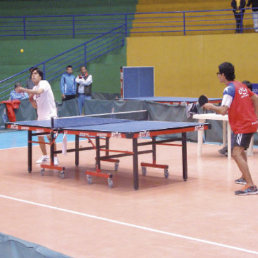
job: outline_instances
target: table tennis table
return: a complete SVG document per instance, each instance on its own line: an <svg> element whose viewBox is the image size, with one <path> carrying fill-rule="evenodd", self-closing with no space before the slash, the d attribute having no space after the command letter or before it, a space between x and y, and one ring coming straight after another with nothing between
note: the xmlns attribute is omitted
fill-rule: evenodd
<svg viewBox="0 0 258 258"><path fill-rule="evenodd" d="M96 117L79 116L77 117L59 118L41 121L23 121L10 123L6 123L6 128L18 130L28 130L28 172L32 173L32 143L37 142L32 140L33 136L51 134L51 140L48 144L50 145L50 164L41 164L41 171L43 175L45 169L53 169L58 170L61 177L64 177L64 167L54 166L54 154L60 154L63 150L54 150L54 144L57 133L68 134L75 135L75 147L67 150L67 152L75 152L75 165L79 166L79 152L86 150L95 150L96 167L95 171L85 171L88 183L92 183L92 176L106 178L111 188L113 184L111 173L106 173L101 170L101 161L115 162L115 170L118 170L119 158L128 156L132 156L133 164L133 185L135 190L139 188L138 167L138 156L142 154L152 153L152 163L141 162L142 174L146 176L146 171L147 167L151 167L163 169L165 178L168 178L168 165L158 164L156 154L157 154L156 145L177 146L182 147L182 156L183 178L186 182L188 176L187 171L187 142L186 133L199 130L205 130L210 128L210 124L206 123L188 122L144 121L139 121L124 119ZM111 150L109 141L111 137L116 137L130 139L132 140L132 151L118 150ZM90 143L90 147L80 147L80 138L86 138ZM149 150L139 150L140 146L152 145ZM182 134L179 138L172 137L173 134ZM166 135L166 139L158 138L161 135ZM173 144L174 141L180 141L180 144ZM138 141L139 138L144 138L144 141Z"/></svg>
<svg viewBox="0 0 258 258"><path fill-rule="evenodd" d="M198 102L198 98L184 97L135 97L133 98L125 98L125 100L134 100L145 101L161 103L168 104L184 104L182 103L189 104ZM220 98L209 98L209 102L212 103L221 103L222 99Z"/></svg>

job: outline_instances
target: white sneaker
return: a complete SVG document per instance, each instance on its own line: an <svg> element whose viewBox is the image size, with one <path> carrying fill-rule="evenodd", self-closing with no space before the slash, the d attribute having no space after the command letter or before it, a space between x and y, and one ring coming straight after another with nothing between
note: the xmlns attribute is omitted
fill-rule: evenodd
<svg viewBox="0 0 258 258"><path fill-rule="evenodd" d="M59 161L57 157L54 157L54 165L57 166L59 165Z"/></svg>
<svg viewBox="0 0 258 258"><path fill-rule="evenodd" d="M48 161L49 159L48 155L42 155L42 157L36 161L36 164L40 164Z"/></svg>

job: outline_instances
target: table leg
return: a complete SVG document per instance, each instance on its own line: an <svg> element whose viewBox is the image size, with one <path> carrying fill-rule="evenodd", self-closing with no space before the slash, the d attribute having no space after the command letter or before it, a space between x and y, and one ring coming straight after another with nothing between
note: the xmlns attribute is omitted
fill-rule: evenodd
<svg viewBox="0 0 258 258"><path fill-rule="evenodd" d="M75 135L75 165L78 166L79 164L79 136L77 135Z"/></svg>
<svg viewBox="0 0 258 258"><path fill-rule="evenodd" d="M97 135L96 140L96 166L97 170L100 170L101 169L100 156L100 139Z"/></svg>
<svg viewBox="0 0 258 258"><path fill-rule="evenodd" d="M28 131L28 172L31 173L32 169L32 131Z"/></svg>
<svg viewBox="0 0 258 258"><path fill-rule="evenodd" d="M200 157L202 153L202 146L203 142L204 130L198 130L198 138L197 153L198 157ZM203 123L206 121L203 119L199 119L198 121L199 123Z"/></svg>
<svg viewBox="0 0 258 258"><path fill-rule="evenodd" d="M133 138L133 176L134 184L134 188L136 191L139 187L138 170L138 153L137 138Z"/></svg>
<svg viewBox="0 0 258 258"><path fill-rule="evenodd" d="M227 135L226 137L227 133L226 129L227 121L223 121L223 135L222 133L223 137L223 147L227 146L226 145L226 141L227 137L226 139Z"/></svg>
<svg viewBox="0 0 258 258"><path fill-rule="evenodd" d="M187 158L187 142L186 133L182 133L182 157L183 173L183 177L184 181L186 181L188 177L188 173L187 169L188 171Z"/></svg>
<svg viewBox="0 0 258 258"><path fill-rule="evenodd" d="M227 132L228 146L228 159L231 159L231 128L229 122L227 122Z"/></svg>

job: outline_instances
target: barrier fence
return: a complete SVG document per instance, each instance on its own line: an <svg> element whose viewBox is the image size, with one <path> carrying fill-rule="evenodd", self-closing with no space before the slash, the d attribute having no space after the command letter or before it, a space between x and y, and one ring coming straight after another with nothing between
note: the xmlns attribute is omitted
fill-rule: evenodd
<svg viewBox="0 0 258 258"><path fill-rule="evenodd" d="M222 10L181 11L167 12L124 13L112 14L98 14L76 15L41 16L0 16L0 37L17 38L22 39L45 37L65 37L69 38L84 37L93 37L109 31L113 28L125 24L125 35L144 33L178 33L182 35L186 35L193 32L212 32L216 31L221 32L233 32L235 29L235 18L231 9L224 9ZM243 18L245 23L244 30L248 30L253 29L251 8L245 8L245 13Z"/></svg>

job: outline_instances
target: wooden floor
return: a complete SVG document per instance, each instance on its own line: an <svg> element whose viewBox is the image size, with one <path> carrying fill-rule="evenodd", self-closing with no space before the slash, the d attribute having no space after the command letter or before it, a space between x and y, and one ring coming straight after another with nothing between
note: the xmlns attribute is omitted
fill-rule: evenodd
<svg viewBox="0 0 258 258"><path fill-rule="evenodd" d="M93 184L88 186L83 172L87 169L94 169L94 152L80 152L80 166L76 169L74 165L74 154L59 157L61 164L65 166L67 175L65 179L59 178L56 172L46 171L45 176L41 176L39 167L35 165L32 174L27 174L27 148L17 148L0 150L0 232L42 245L49 248L74 257L196 257L258 257L258 195L238 197L234 195L234 191L241 188L233 182L240 174L234 162L218 154L219 145L203 145L203 157L197 158L197 143L188 143L188 163L189 179L186 183L182 179L181 149L176 147L158 146L158 161L169 165L170 178L165 180L162 170L154 169L148 169L146 177L140 176L140 187L138 191L133 190L132 179L132 161L131 157L121 159L119 169L114 178L114 187L110 190L105 179L94 179ZM254 181L258 184L258 150L256 149L253 156L248 159ZM111 139L112 147L122 147L127 150L131 150L131 141L123 139ZM34 162L40 155L39 148L34 146L33 155ZM103 162L103 167L108 171L112 171L114 165ZM151 155L140 155L140 161L150 161Z"/></svg>

